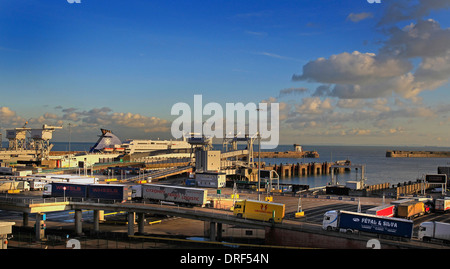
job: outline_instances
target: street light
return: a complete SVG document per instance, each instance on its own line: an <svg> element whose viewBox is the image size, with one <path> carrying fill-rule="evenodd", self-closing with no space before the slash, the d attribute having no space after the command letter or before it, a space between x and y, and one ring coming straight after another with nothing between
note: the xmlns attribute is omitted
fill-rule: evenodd
<svg viewBox="0 0 450 269"><path fill-rule="evenodd" d="M260 170L261 162L260 164L261 143L260 128L260 124L259 119L260 121L259 112L258 115L258 120L257 124L258 128L257 132L258 136L258 201L260 201L261 200L260 195ZM261 108L258 108L256 109L258 112L262 110ZM266 187L267 189L267 186Z"/></svg>
<svg viewBox="0 0 450 269"><path fill-rule="evenodd" d="M64 203L66 201L65 196L66 187L64 185L63 189L64 193Z"/></svg>

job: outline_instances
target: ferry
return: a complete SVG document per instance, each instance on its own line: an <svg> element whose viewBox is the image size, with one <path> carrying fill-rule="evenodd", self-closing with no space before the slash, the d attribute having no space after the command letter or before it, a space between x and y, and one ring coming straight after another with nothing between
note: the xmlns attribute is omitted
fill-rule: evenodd
<svg viewBox="0 0 450 269"><path fill-rule="evenodd" d="M146 153L158 150L179 149L191 149L191 143L190 145L184 137L183 140L152 140L132 139L128 139L123 142L115 135L109 130L101 129L102 135L100 135L98 140L95 145L91 148L90 153L103 152L121 152L127 154L142 153Z"/></svg>

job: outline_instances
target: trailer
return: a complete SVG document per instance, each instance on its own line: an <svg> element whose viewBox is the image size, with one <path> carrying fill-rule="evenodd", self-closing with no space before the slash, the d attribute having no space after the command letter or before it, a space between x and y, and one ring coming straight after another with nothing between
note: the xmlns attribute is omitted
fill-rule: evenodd
<svg viewBox="0 0 450 269"><path fill-rule="evenodd" d="M372 208L367 210L366 213L368 214L380 216L393 217L395 213L395 205L389 204L385 204L387 205L383 205Z"/></svg>
<svg viewBox="0 0 450 269"><path fill-rule="evenodd" d="M139 185L132 186L132 198L136 200L140 200L141 199L159 202L170 202L182 205L197 206L205 206L207 203L207 190L204 189L187 187L166 185L152 184L143 184Z"/></svg>
<svg viewBox="0 0 450 269"><path fill-rule="evenodd" d="M43 196L44 198L51 197L58 197L83 198L87 198L87 190L88 184L73 183L61 182L53 182L44 186Z"/></svg>
<svg viewBox="0 0 450 269"><path fill-rule="evenodd" d="M322 228L329 231L334 230L348 233L361 232L365 232L410 239L412 237L413 229L413 221L409 220L391 217L379 216L369 214L345 211L333 210L334 211L329 211L324 214Z"/></svg>
<svg viewBox="0 0 450 269"><path fill-rule="evenodd" d="M55 174L47 174L42 176L44 178L49 181L54 182L56 181L61 182L83 183L90 184L97 184L99 180L99 178L95 177L84 176L67 174L61 174L63 175Z"/></svg>
<svg viewBox="0 0 450 269"><path fill-rule="evenodd" d="M285 215L285 206L284 204L252 200L242 200L235 203L233 211L233 215L242 218L252 219L257 220L278 222L282 222Z"/></svg>
<svg viewBox="0 0 450 269"><path fill-rule="evenodd" d="M423 202L419 201L410 201L412 202L407 202L397 205L396 213L396 217L409 219L413 219L414 218L422 215L425 214L425 206Z"/></svg>
<svg viewBox="0 0 450 269"><path fill-rule="evenodd" d="M444 198L440 198L435 200L435 211L438 212L447 212L450 208L450 197L446 197Z"/></svg>
<svg viewBox="0 0 450 269"><path fill-rule="evenodd" d="M131 191L129 188L129 186L117 184L90 184L80 183L58 182L53 182L50 184L45 185L43 193L43 198L50 197L59 197L76 198L94 200L118 200L122 202L126 201L131 199Z"/></svg>
<svg viewBox="0 0 450 269"><path fill-rule="evenodd" d="M35 179L36 180L32 180L28 181L30 185L30 189L33 190L43 190L45 186L45 185L49 184L45 181L43 181Z"/></svg>
<svg viewBox="0 0 450 269"><path fill-rule="evenodd" d="M418 238L419 240L426 241L437 240L442 241L445 243L450 243L450 224L446 223L431 221L433 222L424 222L419 225Z"/></svg>
<svg viewBox="0 0 450 269"><path fill-rule="evenodd" d="M88 184L88 189L87 198L91 199L114 200L127 201L131 199L131 190L128 185L114 184Z"/></svg>

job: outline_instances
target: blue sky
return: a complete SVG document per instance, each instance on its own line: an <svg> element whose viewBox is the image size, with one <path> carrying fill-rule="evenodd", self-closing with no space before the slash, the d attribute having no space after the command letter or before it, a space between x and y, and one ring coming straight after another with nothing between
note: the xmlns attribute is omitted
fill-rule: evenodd
<svg viewBox="0 0 450 269"><path fill-rule="evenodd" d="M449 0L417 1L383 1L379 4L371 4L364 0L270 1L151 1L85 0L70 5L66 0L2 0L0 8L0 127L4 129L16 127L27 120L32 127L46 124L73 124L72 141L95 141L100 128L111 128L120 138L170 138L171 108L177 102L193 103L193 94L202 94L204 102L258 103L264 100L280 103L280 135L282 144L354 144L431 145L448 146L449 119L448 114L450 58L449 29ZM66 141L68 133L66 129L55 133L55 140Z"/></svg>

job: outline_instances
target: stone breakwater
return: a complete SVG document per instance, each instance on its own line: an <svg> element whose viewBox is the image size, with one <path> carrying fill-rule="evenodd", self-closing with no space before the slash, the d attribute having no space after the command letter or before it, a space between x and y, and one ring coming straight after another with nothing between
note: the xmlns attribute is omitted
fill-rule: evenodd
<svg viewBox="0 0 450 269"><path fill-rule="evenodd" d="M389 150L387 151L386 152L386 157L407 158L450 158L450 151L405 151Z"/></svg>

